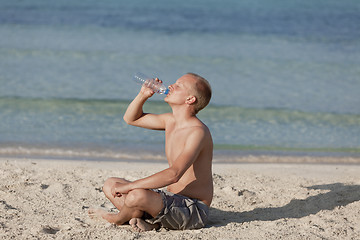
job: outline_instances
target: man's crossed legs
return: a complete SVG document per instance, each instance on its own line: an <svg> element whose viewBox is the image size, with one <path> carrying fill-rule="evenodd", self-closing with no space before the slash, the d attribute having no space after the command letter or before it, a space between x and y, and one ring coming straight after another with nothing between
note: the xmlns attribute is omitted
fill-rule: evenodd
<svg viewBox="0 0 360 240"><path fill-rule="evenodd" d="M110 178L105 181L103 188L103 191L105 195L119 211L118 213L113 213L106 211L102 209L96 209L92 208L88 211L90 218L100 218L104 219L113 224L121 225L127 222L137 231L147 231L159 228L159 224L150 224L146 222L142 219L144 212L149 213L152 217L156 217L160 213L164 206L162 198L160 194L156 192L150 190L142 189L135 189L126 194L119 197L114 197L111 192L112 189L116 183L127 183L130 181L120 178Z"/></svg>

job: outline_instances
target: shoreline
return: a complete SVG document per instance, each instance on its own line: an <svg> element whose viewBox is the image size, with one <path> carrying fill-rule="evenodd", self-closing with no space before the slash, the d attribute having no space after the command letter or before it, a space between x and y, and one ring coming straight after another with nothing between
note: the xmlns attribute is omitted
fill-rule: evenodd
<svg viewBox="0 0 360 240"><path fill-rule="evenodd" d="M155 161L166 161L164 144L150 144L145 146L141 145L122 144L118 146L84 145L78 145L68 146L45 144L33 144L5 143L0 145L0 157L15 158L31 158L54 159L68 159L118 161L128 160ZM215 148L214 149L214 162L250 162L246 159L261 159L257 162L288 162L283 159L291 159L297 162L315 162L310 159L318 159L315 161L334 163L338 158L340 163L344 163L348 162L355 163L360 163L360 151L342 151L339 147L338 151L335 149L316 149L285 149L270 148L266 149L253 147L236 149L232 148L227 149ZM264 157L267 160L263 161Z"/></svg>
<svg viewBox="0 0 360 240"><path fill-rule="evenodd" d="M234 155L214 155L213 160L213 164L314 164L347 165L360 165L360 157L340 157L318 156L310 156L264 155L242 155L238 156ZM12 156L0 155L0 161L5 159L12 160L37 160L60 161L98 162L121 163L153 163L166 164L167 162L165 158L158 155L154 158L147 159L145 158L119 158L99 157L71 156L38 156L40 155L31 156L25 155L21 156Z"/></svg>

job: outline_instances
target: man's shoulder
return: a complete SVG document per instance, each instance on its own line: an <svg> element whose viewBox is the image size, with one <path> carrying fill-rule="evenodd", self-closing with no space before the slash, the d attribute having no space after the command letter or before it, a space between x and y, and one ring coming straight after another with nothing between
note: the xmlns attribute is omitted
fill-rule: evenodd
<svg viewBox="0 0 360 240"><path fill-rule="evenodd" d="M191 126L188 128L192 130L191 131L201 132L206 133L210 132L208 128L205 124L202 123L202 124Z"/></svg>
<svg viewBox="0 0 360 240"><path fill-rule="evenodd" d="M200 123L189 127L187 130L188 130L188 138L194 137L198 139L201 139L201 141L206 141L206 139L211 140L211 134L209 129L205 124L200 121Z"/></svg>
<svg viewBox="0 0 360 240"><path fill-rule="evenodd" d="M173 121L174 119L174 117L172 113L163 113L158 115L165 121Z"/></svg>
<svg viewBox="0 0 360 240"><path fill-rule="evenodd" d="M196 124L194 124L194 128L198 130L199 131L210 133L210 131L206 124L201 121L200 119L196 118Z"/></svg>

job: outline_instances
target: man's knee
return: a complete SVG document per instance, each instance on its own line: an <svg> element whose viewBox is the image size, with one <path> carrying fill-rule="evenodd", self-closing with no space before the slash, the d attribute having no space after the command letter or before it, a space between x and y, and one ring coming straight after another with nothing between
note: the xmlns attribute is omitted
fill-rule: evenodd
<svg viewBox="0 0 360 240"><path fill-rule="evenodd" d="M105 181L103 186L102 189L105 194L105 195L110 194L111 194L111 190L115 183L119 181L119 178L113 177L108 178L106 181Z"/></svg>
<svg viewBox="0 0 360 240"><path fill-rule="evenodd" d="M147 196L148 196L146 191L148 191L149 190L141 189L134 189L127 194L125 201L125 205L131 208L139 207L143 207L142 206L146 201Z"/></svg>
<svg viewBox="0 0 360 240"><path fill-rule="evenodd" d="M103 192L106 194L111 188L112 183L112 181L113 183L112 178L108 178L104 183L104 184L102 188Z"/></svg>

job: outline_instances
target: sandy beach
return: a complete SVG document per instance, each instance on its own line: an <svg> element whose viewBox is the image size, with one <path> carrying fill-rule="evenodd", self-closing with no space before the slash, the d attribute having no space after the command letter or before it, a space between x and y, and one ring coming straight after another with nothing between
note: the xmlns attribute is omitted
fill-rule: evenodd
<svg viewBox="0 0 360 240"><path fill-rule="evenodd" d="M360 159L356 158L339 159L309 158L299 157L295 159L282 158L276 163L271 163L271 157L245 157L243 163L213 163L213 172L215 192L211 210L210 221L206 227L200 230L170 231L164 229L142 233L134 232L129 225L119 226L90 219L87 212L90 207L103 207L109 210L115 210L110 202L106 200L101 190L104 180L114 175L132 180L149 175L166 167L166 163L80 161L0 158L0 239L360 239ZM296 164L286 163L297 159ZM319 164L324 162L330 162L333 164Z"/></svg>

